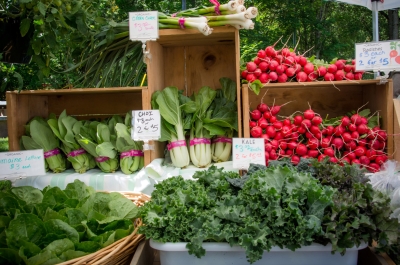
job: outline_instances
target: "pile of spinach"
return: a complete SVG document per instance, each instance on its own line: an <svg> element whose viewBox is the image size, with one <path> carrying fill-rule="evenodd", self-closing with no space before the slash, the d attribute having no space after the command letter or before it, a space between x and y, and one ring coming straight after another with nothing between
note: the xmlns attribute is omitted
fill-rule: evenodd
<svg viewBox="0 0 400 265"><path fill-rule="evenodd" d="M292 166L289 162L269 166L251 165L247 174L241 178L237 173L223 171L213 166L204 171L198 171L194 176L195 180L185 180L180 176L170 178L156 185L156 189L152 195L152 200L139 210L145 226L141 227L139 232L156 241L163 242L186 242L189 253L199 257L206 254L201 242L228 242L231 246L240 244L245 250L248 261L252 263L260 259L264 251L270 250L273 245L293 250L313 243L332 244L332 252L345 253L346 249L375 240L383 247L397 237L398 223L390 219L389 197L372 189L371 185L364 181L362 170L351 166L344 167L325 161L321 163L311 160L301 162L299 167Z"/></svg>
<svg viewBox="0 0 400 265"><path fill-rule="evenodd" d="M130 200L119 193L114 192L110 193L98 192L77 179L72 183L68 184L65 190L55 187L46 187L42 191L31 186L13 187L4 184L0 192L0 264L25 264L29 265L56 264L92 253L113 243L130 234L134 231L134 220L138 214L138 207Z"/></svg>

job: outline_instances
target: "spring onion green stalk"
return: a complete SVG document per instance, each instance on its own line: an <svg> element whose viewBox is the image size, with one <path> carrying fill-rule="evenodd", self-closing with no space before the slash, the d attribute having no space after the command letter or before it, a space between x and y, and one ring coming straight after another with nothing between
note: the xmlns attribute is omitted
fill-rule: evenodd
<svg viewBox="0 0 400 265"><path fill-rule="evenodd" d="M239 13L233 14L218 16L207 16L208 21L240 21L244 22L250 19L250 15L246 12L243 12Z"/></svg>
<svg viewBox="0 0 400 265"><path fill-rule="evenodd" d="M177 28L197 29L206 36L211 34L212 30L209 26L206 21L207 20L206 18L198 19L199 22L193 22L193 18L192 17L189 21L185 18L181 18L182 20L174 18L171 18L167 19L162 19L158 22L164 25L173 25L178 26Z"/></svg>
<svg viewBox="0 0 400 265"><path fill-rule="evenodd" d="M193 17L200 16L211 13L215 13L215 6L210 6L208 7L194 8L181 11L174 14L177 17ZM239 4L234 1L229 1L228 3L219 5L219 10L221 11L235 11L238 5Z"/></svg>
<svg viewBox="0 0 400 265"><path fill-rule="evenodd" d="M180 105L180 96L177 87L167 87L162 90L154 92L151 101L153 109L159 109L161 116L161 137L159 141L168 141L168 149L172 162L175 167L183 168L188 166L190 162L188 149L186 143L185 132L185 113L194 112L196 108L193 101L189 101L185 104Z"/></svg>
<svg viewBox="0 0 400 265"><path fill-rule="evenodd" d="M144 164L143 149L143 142L139 141L134 141L131 137L130 130L125 124L121 123L117 123L115 126L115 130L117 135L116 146L117 150L119 151L121 156L120 161L120 168L123 173L128 175L143 168Z"/></svg>
<svg viewBox="0 0 400 265"><path fill-rule="evenodd" d="M30 136L22 136L22 143L27 149L29 146L34 147L41 147L38 149L43 149L45 159L49 167L49 169L55 173L59 173L65 171L67 166L66 160L59 150L60 145L59 141L55 136L49 126L37 120L32 120L29 126Z"/></svg>
<svg viewBox="0 0 400 265"><path fill-rule="evenodd" d="M54 134L61 142L60 148L64 153L74 169L78 173L84 173L88 170L95 167L95 161L93 156L89 154L83 149L77 141L75 137L76 134L79 134L80 129L83 125L83 121L79 121L72 116L68 116L65 110L60 114L58 120L56 117L50 118L47 122Z"/></svg>

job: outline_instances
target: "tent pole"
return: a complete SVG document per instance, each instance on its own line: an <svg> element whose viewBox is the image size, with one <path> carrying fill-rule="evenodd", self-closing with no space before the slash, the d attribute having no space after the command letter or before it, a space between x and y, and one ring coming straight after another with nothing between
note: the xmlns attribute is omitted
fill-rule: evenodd
<svg viewBox="0 0 400 265"><path fill-rule="evenodd" d="M378 2L376 1L372 1L372 13L373 35L373 41L375 42L379 41L379 36L378 19Z"/></svg>

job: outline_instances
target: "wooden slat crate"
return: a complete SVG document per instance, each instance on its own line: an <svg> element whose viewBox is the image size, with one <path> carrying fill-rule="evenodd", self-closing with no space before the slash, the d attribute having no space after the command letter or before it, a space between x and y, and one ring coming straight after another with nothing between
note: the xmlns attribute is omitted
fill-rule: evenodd
<svg viewBox="0 0 400 265"><path fill-rule="evenodd" d="M193 29L170 29L160 30L159 40L147 42L147 50L150 54L150 58L147 59L148 97L143 103L143 109L151 109L150 99L153 92L164 88L168 86L174 86L184 91L186 95L190 95L194 92L199 90L203 86L208 86L212 88L220 88L219 78L224 77L228 77L235 81L237 85L238 109L241 110L240 83L240 76L239 72L240 64L240 58L239 35L238 30L232 27L216 27L210 36L205 36L197 30ZM164 151L165 143L155 143L155 150L151 152L151 160L157 158L164 157ZM241 114L239 111L239 124L241 124ZM239 128L239 136L242 135L241 128Z"/></svg>
<svg viewBox="0 0 400 265"><path fill-rule="evenodd" d="M298 111L304 112L310 106L315 112L320 114L322 118L328 117L332 118L344 115L348 112L353 110L357 111L361 107L370 109L372 113L378 110L382 120L381 128L388 132L387 152L391 158L394 152L394 139L393 134L394 130L393 119L393 84L390 78L386 84L379 84L377 80L345 81L300 83L296 82L284 83L272 83L263 87L258 95L248 89L248 85L242 85L242 91L243 103L242 101L244 137L250 137L250 130L249 126L250 112L260 103L263 96L263 102L270 106L275 101L275 105L281 105L287 102L294 101L282 107L278 115L285 116L289 116Z"/></svg>

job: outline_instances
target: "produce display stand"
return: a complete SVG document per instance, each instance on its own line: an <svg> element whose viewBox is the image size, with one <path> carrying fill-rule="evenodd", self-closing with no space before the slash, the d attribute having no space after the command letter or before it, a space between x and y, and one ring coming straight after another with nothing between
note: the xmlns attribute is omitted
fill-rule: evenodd
<svg viewBox="0 0 400 265"><path fill-rule="evenodd" d="M400 137L398 137L398 135L400 135L400 100L396 98L394 100L393 98L394 110L394 135L396 135L397 137L394 137L394 142L395 150L398 151L394 153L394 158L396 161L400 161Z"/></svg>
<svg viewBox="0 0 400 265"><path fill-rule="evenodd" d="M211 35L205 36L196 29L178 30L180 29L170 29L160 30L159 40L147 42L147 52L151 53L147 61L148 99L143 102L143 110L151 109L151 96L154 91L161 90L168 86L175 86L180 90L184 90L184 94L190 96L194 92L199 91L202 86L208 86L213 89L221 87L219 80L223 76L231 79L237 83L237 98L238 110L241 110L240 78L239 67L240 69L240 51L239 34L238 30L232 27L215 27ZM165 143L156 142L153 151L150 152L150 161L145 159L145 165L156 158L164 157L164 151ZM242 137L241 118L241 113L238 111L238 120L239 128L238 135Z"/></svg>
<svg viewBox="0 0 400 265"><path fill-rule="evenodd" d="M293 114L297 111L304 111L310 108L315 112L321 115L322 118L333 118L344 115L348 112L366 108L371 110L371 113L378 111L382 121L381 128L387 131L388 136L387 145L387 153L391 159L395 150L394 146L393 103L393 82L389 78L386 83L381 84L376 80L344 81L324 82L314 82L300 83L296 82L284 83L272 83L263 87L258 95L249 89L247 85L242 85L243 109L243 117L244 137L250 137L250 129L248 125L250 118L250 111L256 108L263 97L263 102L268 105L272 105L275 99L275 105L279 106L289 102L290 103L282 107L278 115L283 116L289 116Z"/></svg>

